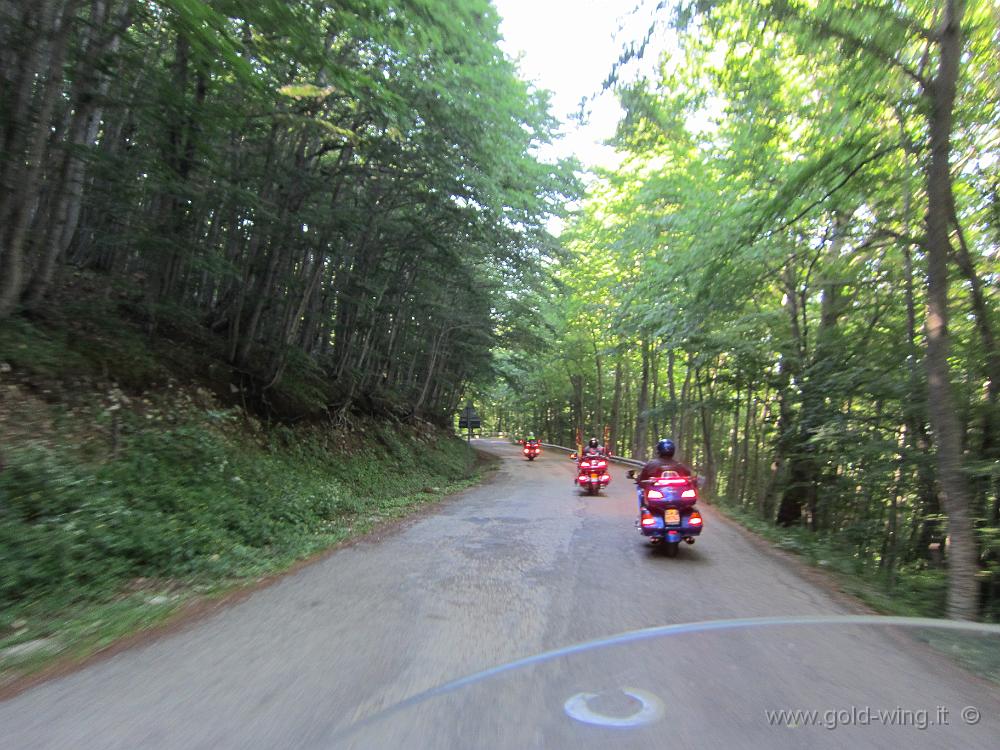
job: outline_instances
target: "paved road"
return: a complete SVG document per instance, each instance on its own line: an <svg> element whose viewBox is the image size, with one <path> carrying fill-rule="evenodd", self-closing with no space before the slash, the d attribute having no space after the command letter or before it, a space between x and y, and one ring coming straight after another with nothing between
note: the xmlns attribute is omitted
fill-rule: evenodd
<svg viewBox="0 0 1000 750"><path fill-rule="evenodd" d="M639 642L547 661L404 710L350 734L343 730L421 692L471 673L569 644L648 627L726 618L849 614L846 608L707 510L704 537L672 560L652 552L633 530L634 495L621 467L604 497L582 497L572 486L573 464L550 451L533 463L524 462L513 447L497 442L480 443L505 459L493 482L464 493L396 534L342 550L205 621L0 703L0 748L147 749L167 748L492 747L524 748L681 746L780 747L995 747L1000 733L997 694L912 640L884 629L789 627L690 634ZM827 711L824 728L766 718L771 708ZM650 721L632 728L587 724L567 716L567 700L573 713L604 723ZM976 706L982 718L970 728L959 715L966 706ZM894 711L898 714L871 721L871 711Z"/></svg>

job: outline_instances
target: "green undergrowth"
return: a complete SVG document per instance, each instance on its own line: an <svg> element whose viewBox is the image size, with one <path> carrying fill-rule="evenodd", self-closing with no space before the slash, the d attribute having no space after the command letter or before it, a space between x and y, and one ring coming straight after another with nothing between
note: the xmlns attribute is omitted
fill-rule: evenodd
<svg viewBox="0 0 1000 750"><path fill-rule="evenodd" d="M193 597L216 594L287 568L293 563L475 482L474 455L465 443L424 426L359 423L350 431L318 427L265 427L238 410L218 408L207 392L173 392L166 395L98 402L90 410L47 404L35 407L46 412L37 436L1 448L0 498L0 679L35 669L59 658L84 656L133 631L155 624Z"/></svg>
<svg viewBox="0 0 1000 750"><path fill-rule="evenodd" d="M103 380L113 380L126 389L137 390L165 383L172 374L177 375L159 355L149 337L144 335L139 327L118 315L115 307L103 299L98 306L70 305L61 310L58 317L33 321L15 317L0 323L0 360L11 366L24 378L58 398L79 391L81 386Z"/></svg>
<svg viewBox="0 0 1000 750"><path fill-rule="evenodd" d="M265 351L255 350L241 369L228 363L225 339L205 328L189 311L162 305L152 308L140 303L141 291L97 274L80 272L72 278L58 304L47 308L40 318L13 317L0 322L0 364L11 367L21 380L29 382L52 402L71 401L111 382L130 394L166 389L170 383L196 383L228 402L283 422L323 419L332 397L329 378L309 359L293 348L287 352L282 376L274 383Z"/></svg>
<svg viewBox="0 0 1000 750"><path fill-rule="evenodd" d="M860 558L843 535L819 535L806 529L797 527L785 528L777 527L742 509L724 505L719 508L728 517L761 536L778 548L796 554L805 562L831 574L841 588L881 613L899 616L945 618L947 601L947 576L945 569L905 568L898 570L894 581L890 582L884 574L874 570L871 562Z"/></svg>
<svg viewBox="0 0 1000 750"><path fill-rule="evenodd" d="M880 614L907 617L945 618L947 610L947 572L943 569L901 569L892 583L883 575L872 572L870 567L853 552L848 544L835 537L818 535L806 529L776 527L739 508L723 506L719 509L729 518L759 535L778 548L795 554L805 562L826 572L841 589L859 599ZM996 636L943 630L918 628L906 633L915 641L923 643L971 672L1000 685L1000 641Z"/></svg>

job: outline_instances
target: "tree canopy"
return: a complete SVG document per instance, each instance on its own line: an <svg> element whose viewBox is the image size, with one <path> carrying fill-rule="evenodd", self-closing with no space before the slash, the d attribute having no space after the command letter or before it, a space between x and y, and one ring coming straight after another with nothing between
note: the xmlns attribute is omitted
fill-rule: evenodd
<svg viewBox="0 0 1000 750"><path fill-rule="evenodd" d="M504 381L497 391L497 416L513 431L529 425L564 444L608 426L615 452L645 458L656 436L672 435L719 500L770 522L840 538L864 569L883 577L891 589L899 574L931 569L946 557L949 580L929 596L960 618L1000 614L1000 430L997 316L999 85L1000 18L991 2L756 1L659 3L654 24L671 25L679 48L661 58L656 76L616 88L624 113L614 142L625 160L594 183L565 238L571 255L554 267L552 303L545 312L553 342L537 355L503 354Z"/></svg>
<svg viewBox="0 0 1000 750"><path fill-rule="evenodd" d="M233 388L277 416L378 414L448 423L465 394L481 393L493 427L565 443L606 432L615 453L644 457L657 437L670 434L706 480L706 496L767 523L833 539L891 591L902 577L925 582L920 597L956 617L1000 617L1000 354L997 343L1000 229L1000 16L990 0L685 0L656 2L651 32L668 28L676 43L661 57L655 74L633 83L609 74L624 113L613 141L622 165L598 174L558 240L545 227L579 192L576 162L543 160L540 149L557 133L546 94L521 79L499 48L498 15L489 0L0 0L0 319L43 314L76 272L100 276L120 308L154 335L196 337L228 363ZM628 45L620 64L650 48L641 38Z"/></svg>
<svg viewBox="0 0 1000 750"><path fill-rule="evenodd" d="M498 326L511 316L510 289L529 284L552 245L544 222L576 188L570 165L543 162L537 152L555 131L545 93L518 79L514 65L499 50L498 16L488 0L347 1L305 0L45 0L29 3L0 1L0 136L4 144L0 170L0 317L44 309L67 269L89 269L129 287L132 308L155 332L204 326L215 334L242 387L271 405L304 382L315 392L309 402L344 416L357 408L445 420L468 382L488 376Z"/></svg>

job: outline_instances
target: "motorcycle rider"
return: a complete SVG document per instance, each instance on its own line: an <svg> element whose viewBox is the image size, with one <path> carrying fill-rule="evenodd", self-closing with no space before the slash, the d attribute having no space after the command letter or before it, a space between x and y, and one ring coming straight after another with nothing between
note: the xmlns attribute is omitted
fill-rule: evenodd
<svg viewBox="0 0 1000 750"><path fill-rule="evenodd" d="M673 471L682 476L690 477L694 474L689 467L674 459L676 447L673 441L667 437L657 441L655 448L656 456L645 464L640 472L636 477L639 511L641 515L644 502L644 488L648 481L660 477L664 471Z"/></svg>
<svg viewBox="0 0 1000 750"><path fill-rule="evenodd" d="M599 444L599 442L596 437L591 437L588 442L588 444L584 450L584 455L590 457L605 457L606 455L605 448Z"/></svg>
<svg viewBox="0 0 1000 750"><path fill-rule="evenodd" d="M580 472L580 463L585 459L589 459L593 457L603 457L605 454L596 437L591 437L586 445L581 450L576 462L578 476ZM575 485L578 477L574 476L574 483Z"/></svg>
<svg viewBox="0 0 1000 750"><path fill-rule="evenodd" d="M577 471L579 476L580 470L580 462L585 459L596 458L606 458L607 456L604 446L600 445L596 437L591 437L588 441L587 445L582 449L580 456L577 462ZM576 481L576 477L574 477L574 484Z"/></svg>

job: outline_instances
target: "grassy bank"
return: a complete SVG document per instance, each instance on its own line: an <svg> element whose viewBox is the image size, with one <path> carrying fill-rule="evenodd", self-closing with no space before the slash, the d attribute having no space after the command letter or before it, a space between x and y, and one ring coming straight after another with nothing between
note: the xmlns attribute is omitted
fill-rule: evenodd
<svg viewBox="0 0 1000 750"><path fill-rule="evenodd" d="M161 373L165 384L138 392L139 377L128 388L102 375L93 340L81 342L20 321L0 334L0 457L0 684L57 660L82 658L120 637L158 623L195 598L217 595L288 568L295 562L437 500L478 479L475 456L466 444L424 423L410 424L354 417L350 427L336 428L315 422L297 427L264 424L239 407L221 403L216 393L195 383L179 386L164 360L120 355L129 338L107 338L103 348L118 355L109 361L133 373L140 366Z"/></svg>
<svg viewBox="0 0 1000 750"><path fill-rule="evenodd" d="M878 612L889 615L941 618L945 616L947 600L947 575L945 570L914 566L900 568L893 580L873 570L871 565L859 556L846 535L819 534L800 527L777 527L744 510L723 504L718 507L726 516L762 537L775 547L795 554L805 562L826 572L832 576L842 590L860 599Z"/></svg>
<svg viewBox="0 0 1000 750"><path fill-rule="evenodd" d="M287 568L296 561L437 499L474 481L473 455L462 441L409 427L369 424L363 432L333 433L317 429L264 428L233 411L206 410L189 400L182 411L174 397L169 413L154 405L118 416L116 456L105 456L109 441L97 436L77 447L38 439L4 450L5 469L0 475L0 670L10 673L33 669L58 656L82 656L125 634L158 622L190 598L219 592Z"/></svg>
<svg viewBox="0 0 1000 750"><path fill-rule="evenodd" d="M901 566L894 580L873 571L856 553L846 536L820 535L800 527L784 528L776 527L739 508L723 505L716 507L728 518L758 535L777 548L794 554L804 562L822 571L841 590L859 599L879 614L907 617L945 618L947 609L947 573L945 569L914 566ZM995 639L931 628L906 631L915 643L923 643L967 670L1000 685L1000 652Z"/></svg>

